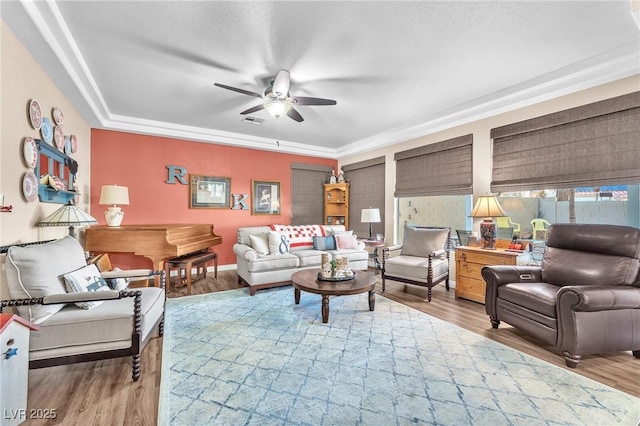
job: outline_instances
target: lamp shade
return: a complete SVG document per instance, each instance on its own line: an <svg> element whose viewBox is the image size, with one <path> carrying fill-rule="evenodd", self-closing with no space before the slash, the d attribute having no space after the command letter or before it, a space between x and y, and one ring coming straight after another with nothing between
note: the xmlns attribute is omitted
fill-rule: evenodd
<svg viewBox="0 0 640 426"><path fill-rule="evenodd" d="M369 240L373 240L372 233L372 223L376 223L381 221L380 216L380 212L378 208L373 208L369 207L371 208L361 210L361 223L369 223Z"/></svg>
<svg viewBox="0 0 640 426"><path fill-rule="evenodd" d="M507 216L495 196L491 195L489 196L480 196L476 202L473 210L470 215L470 217L479 218L484 218L483 222L480 225L480 235L483 242L483 249L495 249L496 229L496 225L493 221L492 217L502 217Z"/></svg>
<svg viewBox="0 0 640 426"><path fill-rule="evenodd" d="M361 222L364 223L376 223L381 221L380 214L380 212L378 208L371 208L367 209L362 209L361 212Z"/></svg>
<svg viewBox="0 0 640 426"><path fill-rule="evenodd" d="M38 223L38 226L69 226L69 235L74 236L74 226L97 224L98 221L78 207L69 203L68 203L57 210Z"/></svg>
<svg viewBox="0 0 640 426"><path fill-rule="evenodd" d="M102 186L100 198L99 203L101 205L129 205L129 199L128 188L124 186L112 185L105 185Z"/></svg>
<svg viewBox="0 0 640 426"><path fill-rule="evenodd" d="M470 217L479 218L504 217L507 215L500 205L496 197L492 195L488 196L480 196L477 200L473 210L470 215Z"/></svg>

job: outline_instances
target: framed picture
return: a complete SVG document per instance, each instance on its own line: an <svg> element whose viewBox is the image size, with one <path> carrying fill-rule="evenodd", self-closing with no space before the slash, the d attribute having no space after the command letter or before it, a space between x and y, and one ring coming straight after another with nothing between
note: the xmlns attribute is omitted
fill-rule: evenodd
<svg viewBox="0 0 640 426"><path fill-rule="evenodd" d="M190 175L190 208L231 208L230 178L198 175Z"/></svg>
<svg viewBox="0 0 640 426"><path fill-rule="evenodd" d="M259 215L263 214L272 215L280 215L280 182L252 180L252 215Z"/></svg>

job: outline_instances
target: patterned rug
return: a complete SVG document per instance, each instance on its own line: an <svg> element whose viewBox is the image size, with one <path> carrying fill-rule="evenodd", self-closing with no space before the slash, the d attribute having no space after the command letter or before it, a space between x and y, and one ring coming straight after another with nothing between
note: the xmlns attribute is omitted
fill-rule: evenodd
<svg viewBox="0 0 640 426"><path fill-rule="evenodd" d="M299 306L294 304L293 288L262 290L252 297L243 289L167 300L165 336L163 346L159 425L432 425L632 425L638 419L639 399L517 351L378 295L374 313L368 310L367 294L331 298L329 324L321 324L321 296L303 292Z"/></svg>

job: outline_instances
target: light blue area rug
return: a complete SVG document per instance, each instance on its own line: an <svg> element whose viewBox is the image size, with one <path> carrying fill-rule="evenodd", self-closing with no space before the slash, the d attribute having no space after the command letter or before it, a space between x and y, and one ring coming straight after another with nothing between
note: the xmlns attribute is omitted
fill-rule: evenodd
<svg viewBox="0 0 640 426"><path fill-rule="evenodd" d="M302 292L300 305L294 305L293 288L262 290L252 297L243 289L167 300L165 336L163 346L159 425L496 425L629 425L638 415L639 399L522 353L378 295L374 313L368 310L367 294L331 298L329 324L321 323L321 296Z"/></svg>

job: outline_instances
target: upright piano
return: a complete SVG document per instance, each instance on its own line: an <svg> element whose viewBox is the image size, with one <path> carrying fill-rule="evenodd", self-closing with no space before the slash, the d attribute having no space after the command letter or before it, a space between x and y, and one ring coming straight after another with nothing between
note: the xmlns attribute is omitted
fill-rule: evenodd
<svg viewBox="0 0 640 426"><path fill-rule="evenodd" d="M86 229L86 236L85 249L94 252L121 253L131 253L149 258L153 263L153 270L162 270L165 259L182 256L205 249L222 243L222 238L215 234L213 224L161 224L159 225L126 225L118 227L100 226L93 226Z"/></svg>

